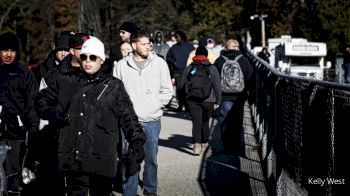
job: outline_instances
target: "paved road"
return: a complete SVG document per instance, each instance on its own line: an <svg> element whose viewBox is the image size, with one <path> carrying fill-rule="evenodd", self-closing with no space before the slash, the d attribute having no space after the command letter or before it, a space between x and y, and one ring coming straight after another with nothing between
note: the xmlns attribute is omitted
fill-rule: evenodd
<svg viewBox="0 0 350 196"><path fill-rule="evenodd" d="M161 122L162 126L160 137L158 158L159 172L158 176L159 182L158 195L163 196L194 196L209 195L213 196L218 195L237 195L248 196L259 195L263 196L267 195L257 150L256 143L250 121L249 111L245 112L249 115L245 118L245 131L242 135L242 152L236 155L223 153L220 138L220 132L217 126L216 120L211 120L211 125L212 135L209 144L211 145L199 156L192 155L192 132L191 134L192 125L189 114L185 112L177 113L169 110L165 112ZM142 191L139 187L138 193L143 196Z"/></svg>

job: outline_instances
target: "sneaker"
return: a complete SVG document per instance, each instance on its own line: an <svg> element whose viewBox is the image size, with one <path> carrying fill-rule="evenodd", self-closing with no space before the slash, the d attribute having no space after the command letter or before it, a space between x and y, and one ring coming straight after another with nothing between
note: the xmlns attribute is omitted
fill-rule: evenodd
<svg viewBox="0 0 350 196"><path fill-rule="evenodd" d="M200 155L201 151L201 145L199 143L195 143L193 146L193 154L196 155Z"/></svg>

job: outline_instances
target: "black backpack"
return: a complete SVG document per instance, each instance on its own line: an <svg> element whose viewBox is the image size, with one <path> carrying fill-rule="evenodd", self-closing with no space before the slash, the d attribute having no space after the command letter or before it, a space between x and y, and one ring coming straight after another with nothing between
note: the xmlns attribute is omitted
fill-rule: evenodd
<svg viewBox="0 0 350 196"><path fill-rule="evenodd" d="M185 88L187 100L197 102L202 102L210 96L212 87L211 76L210 77L209 67L201 64L197 64L199 65L193 65L192 69L191 70L188 74Z"/></svg>

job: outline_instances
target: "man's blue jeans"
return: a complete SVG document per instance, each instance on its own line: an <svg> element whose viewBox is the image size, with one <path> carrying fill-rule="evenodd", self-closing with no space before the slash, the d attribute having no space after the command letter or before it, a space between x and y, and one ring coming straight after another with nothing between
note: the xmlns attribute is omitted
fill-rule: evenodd
<svg viewBox="0 0 350 196"><path fill-rule="evenodd" d="M232 107L234 103L233 101L223 101L221 102L220 111L220 120L221 130L223 131L225 129L226 125L227 124L225 120L228 114L232 108Z"/></svg>
<svg viewBox="0 0 350 196"><path fill-rule="evenodd" d="M141 124L146 135L146 141L144 145L145 155L145 160L143 177L143 181L144 193L157 193L157 187L158 183L157 178L157 174L158 166L157 161L158 145L159 137L161 126L160 120L143 123L142 121ZM133 176L129 177L126 183L123 184L123 196L137 196L138 177L138 173Z"/></svg>

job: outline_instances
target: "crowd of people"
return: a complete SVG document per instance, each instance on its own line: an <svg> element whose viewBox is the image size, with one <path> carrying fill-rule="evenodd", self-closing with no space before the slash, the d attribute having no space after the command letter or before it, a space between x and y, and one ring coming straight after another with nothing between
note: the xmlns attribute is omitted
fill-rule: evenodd
<svg viewBox="0 0 350 196"><path fill-rule="evenodd" d="M177 112L189 111L192 121L193 155L198 156L208 147L210 133L209 121L214 111L218 110L225 152L230 153L239 151L243 117L243 107L247 97L253 68L249 61L240 50L240 44L237 39L227 37L223 45L216 45L214 39L201 36L197 46L188 41L186 34L182 31L172 32L168 42L164 33L158 30L151 34L138 28L134 22L126 21L119 28L120 42L113 45L108 56L104 45L99 38L85 33L62 32L55 40L55 48L41 64L31 70L20 64L20 45L15 33L5 33L0 36L0 145L11 147L3 164L7 183L3 190L5 196L19 195L52 195L107 196L117 190L128 196L137 196L141 166L143 161L143 194L149 196L157 195L158 185L158 165L157 160L158 146L163 110L175 96L178 104ZM225 76L227 70L235 71L238 75ZM232 85L227 88L222 86Z"/></svg>

